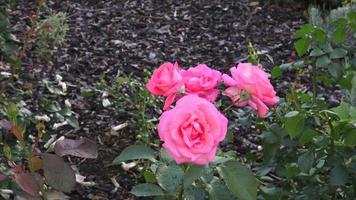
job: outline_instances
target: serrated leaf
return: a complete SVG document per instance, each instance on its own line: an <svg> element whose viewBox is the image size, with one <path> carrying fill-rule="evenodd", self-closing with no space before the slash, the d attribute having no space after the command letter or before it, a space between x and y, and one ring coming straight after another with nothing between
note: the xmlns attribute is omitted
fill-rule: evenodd
<svg viewBox="0 0 356 200"><path fill-rule="evenodd" d="M77 140L65 139L57 141L54 147L54 151L57 155L61 156L70 155L79 157L84 158L89 158L96 159L98 155L97 146L96 142L93 141L89 139L83 137Z"/></svg>
<svg viewBox="0 0 356 200"><path fill-rule="evenodd" d="M221 181L216 178L211 181L211 182L208 186L209 200L231 200L235 199L233 195L225 185Z"/></svg>
<svg viewBox="0 0 356 200"><path fill-rule="evenodd" d="M305 124L305 118L300 114L293 117L287 118L287 119L285 123L285 128L288 132L290 136L291 139L295 138L303 129Z"/></svg>
<svg viewBox="0 0 356 200"><path fill-rule="evenodd" d="M317 43L318 42L320 44L322 44L326 42L326 34L324 30L323 32L323 30L319 28L315 28L314 32L313 33L313 37Z"/></svg>
<svg viewBox="0 0 356 200"><path fill-rule="evenodd" d="M145 170L143 174L146 182L149 183L156 183L157 181L155 176L152 171L148 170Z"/></svg>
<svg viewBox="0 0 356 200"><path fill-rule="evenodd" d="M63 158L53 154L49 154L45 153L46 154L41 154L41 155L43 162L44 175L46 179L46 182L55 189L64 192L68 193L75 189L76 183L75 173L73 170L68 164L64 162Z"/></svg>
<svg viewBox="0 0 356 200"><path fill-rule="evenodd" d="M303 37L304 37L309 34L313 32L314 28L311 24L307 24L303 25L295 34L294 37L297 39Z"/></svg>
<svg viewBox="0 0 356 200"><path fill-rule="evenodd" d="M257 188L258 184L256 179L255 177L249 169L237 161L231 161L225 162L225 163L218 167L217 168L219 174L224 180L227 186L232 193L233 194L238 198L242 200L256 200L257 196Z"/></svg>
<svg viewBox="0 0 356 200"><path fill-rule="evenodd" d="M291 180L292 179L299 174L300 170L299 171L298 167L296 163L287 163L285 166L286 173L288 180Z"/></svg>
<svg viewBox="0 0 356 200"><path fill-rule="evenodd" d="M319 68L324 68L328 66L331 62L330 58L326 55L322 56L318 58L317 58L316 62L316 66Z"/></svg>
<svg viewBox="0 0 356 200"><path fill-rule="evenodd" d="M115 165L121 164L121 162L129 160L146 159L150 160L154 162L155 160L155 152L149 147L145 145L131 145L123 150L120 154L120 155L115 158L112 164Z"/></svg>
<svg viewBox="0 0 356 200"><path fill-rule="evenodd" d="M312 167L314 163L315 156L313 151L311 150L309 150L309 151L303 154L298 157L298 166L301 171L305 173L309 173L309 172Z"/></svg>
<svg viewBox="0 0 356 200"><path fill-rule="evenodd" d="M178 165L164 165L162 166L161 166L157 169L156 178L159 185L166 191L171 194L172 194L176 193L180 185L183 178L184 172Z"/></svg>
<svg viewBox="0 0 356 200"><path fill-rule="evenodd" d="M306 54L309 48L310 44L310 39L308 38L304 38L297 40L295 43L295 48L297 52L298 56L302 57L302 56Z"/></svg>
<svg viewBox="0 0 356 200"><path fill-rule="evenodd" d="M348 120L350 118L349 111L349 105L347 103L343 102L341 102L341 104L339 106L332 109L331 110L335 112L340 119L341 120Z"/></svg>
<svg viewBox="0 0 356 200"><path fill-rule="evenodd" d="M300 139L301 144L305 144L312 141L314 137L315 137L319 134L317 132L311 129L306 130L308 131L303 132L303 134L301 138Z"/></svg>
<svg viewBox="0 0 356 200"><path fill-rule="evenodd" d="M345 144L350 145L356 145L356 129L353 129L353 130L346 132L344 136L343 135L344 139Z"/></svg>
<svg viewBox="0 0 356 200"><path fill-rule="evenodd" d="M275 66L271 71L271 78L274 79L275 79L281 76L283 73L282 69L278 66Z"/></svg>
<svg viewBox="0 0 356 200"><path fill-rule="evenodd" d="M319 48L315 48L310 52L309 56L313 57L317 57L321 56L325 54L326 53Z"/></svg>
<svg viewBox="0 0 356 200"><path fill-rule="evenodd" d="M138 197L142 197L159 196L163 196L164 194L161 188L158 186L154 184L146 183L142 184L139 184L134 186L130 192L134 195Z"/></svg>
<svg viewBox="0 0 356 200"><path fill-rule="evenodd" d="M184 188L187 188L192 185L191 184L201 176L202 176L207 166L191 165L186 171L184 175L184 180L183 182Z"/></svg>
<svg viewBox="0 0 356 200"><path fill-rule="evenodd" d="M343 58L347 55L348 51L342 48L337 48L335 49L331 52L330 57L332 59L336 59Z"/></svg>
<svg viewBox="0 0 356 200"><path fill-rule="evenodd" d="M349 176L346 168L340 164L338 164L331 170L330 179L330 184L334 186L340 186L344 185L347 181L348 177Z"/></svg>
<svg viewBox="0 0 356 200"><path fill-rule="evenodd" d="M339 44L343 43L346 39L347 35L346 30L346 28L342 26L338 28L333 32L332 37L333 41L335 44Z"/></svg>
<svg viewBox="0 0 356 200"><path fill-rule="evenodd" d="M329 65L328 66L328 70L331 75L335 78L339 78L342 74L342 68L340 64L338 63L333 63Z"/></svg>
<svg viewBox="0 0 356 200"><path fill-rule="evenodd" d="M205 200L207 195L206 191L204 189L197 187L190 187L184 190L184 200Z"/></svg>

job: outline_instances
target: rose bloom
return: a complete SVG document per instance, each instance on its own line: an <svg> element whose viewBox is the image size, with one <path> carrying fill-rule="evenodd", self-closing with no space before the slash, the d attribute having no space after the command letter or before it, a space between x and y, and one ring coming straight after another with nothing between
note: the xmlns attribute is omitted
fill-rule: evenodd
<svg viewBox="0 0 356 200"><path fill-rule="evenodd" d="M241 63L236 67L232 67L230 70L232 77L225 74L222 77L225 84L229 86L224 92L224 95L229 96L235 105L240 107L248 105L257 111L259 116L263 117L267 114L269 110L267 106L272 106L278 103L279 99L276 95L276 93L269 79L269 75L260 68L260 66L256 66L250 63Z"/></svg>
<svg viewBox="0 0 356 200"><path fill-rule="evenodd" d="M146 85L147 88L152 94L167 97L167 98L164 105L164 110L168 109L169 107L174 101L177 96L177 94L183 85L183 79L180 72L181 70L178 65L177 63L171 63L167 62L163 64L153 72L153 74L151 78Z"/></svg>
<svg viewBox="0 0 356 200"><path fill-rule="evenodd" d="M158 131L160 139L164 142L163 146L178 164L184 163L188 163L200 165L204 165L214 160L219 143L224 139L226 134L228 121L224 115L222 115L212 103L196 95L189 94L177 101L176 106L172 109L163 113L158 126Z"/></svg>
<svg viewBox="0 0 356 200"><path fill-rule="evenodd" d="M219 92L215 87L220 83L221 79L221 73L208 67L208 66L204 64L200 64L195 67L191 68L187 70L182 70L181 73L183 77L184 81L185 89L185 94L196 94L201 97L213 102L215 101L219 94Z"/></svg>

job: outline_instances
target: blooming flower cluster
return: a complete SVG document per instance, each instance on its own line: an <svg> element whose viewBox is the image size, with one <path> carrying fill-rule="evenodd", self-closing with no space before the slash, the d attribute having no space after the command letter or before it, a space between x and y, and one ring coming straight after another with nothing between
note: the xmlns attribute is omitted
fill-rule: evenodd
<svg viewBox="0 0 356 200"><path fill-rule="evenodd" d="M227 96L231 99L234 106L242 107L248 105L257 111L260 117L264 117L268 111L268 107L276 104L279 100L269 80L269 75L261 69L261 66L256 66L249 63L242 63L237 66L230 69L232 77L226 74L222 75L219 71L210 68L203 63L185 70L180 68L177 63L170 63L166 62L154 71L151 78L146 85L148 89L152 94L166 97L163 109L165 110L160 119L158 127L158 132L160 139L164 142L163 146L175 160L178 164L185 163L189 163L203 165L213 161L219 144L226 136L228 121L226 117L215 107L213 103L219 95L219 90L215 88L223 81L228 87L223 94ZM177 99L176 107L169 109Z"/></svg>

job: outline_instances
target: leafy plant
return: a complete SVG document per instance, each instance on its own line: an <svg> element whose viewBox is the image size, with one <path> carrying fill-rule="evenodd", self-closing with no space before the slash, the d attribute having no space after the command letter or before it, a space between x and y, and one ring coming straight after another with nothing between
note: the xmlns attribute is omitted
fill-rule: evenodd
<svg viewBox="0 0 356 200"><path fill-rule="evenodd" d="M119 112L127 114L130 118L129 125L134 131L135 129L137 139L144 141L146 144L150 144L151 140L151 134L155 128L154 122L158 120L154 118L152 111L159 112L157 108L157 104L159 104L159 100L151 95L149 93L146 89L146 87L142 80L133 78L131 75L126 77L122 76L117 77L113 83L112 87L107 87L107 84L105 82L97 88L102 88L107 90L108 95L114 99L114 106Z"/></svg>
<svg viewBox="0 0 356 200"><path fill-rule="evenodd" d="M1 119L1 128L6 135L2 143L3 151L8 163L8 167L0 170L1 176L5 177L1 181L0 188L7 188L10 184L14 183L27 195L31 197L42 197L47 200L54 190L65 192L69 192L73 190L76 184L75 171L61 157L69 155L84 158L97 158L97 152L96 143L88 139L84 138L77 140L62 138L56 141L49 142L45 145L48 150L45 151L39 146L46 135L45 124L39 121L36 126L37 130L36 134L28 134L29 130L23 122L22 116L24 116L18 108L16 104L10 103L6 107L7 119Z"/></svg>
<svg viewBox="0 0 356 200"><path fill-rule="evenodd" d="M58 12L60 13L55 14L37 22L35 25L36 33L36 47L35 52L37 56L43 59L47 59L53 56L57 48L62 46L65 42L66 34L69 28L66 22L66 14L62 12Z"/></svg>
<svg viewBox="0 0 356 200"><path fill-rule="evenodd" d="M356 194L354 188L355 178L355 140L356 136L355 107L352 103L354 98L355 82L351 81L356 77L354 64L352 63L355 58L354 40L355 36L355 10L348 7L331 11L330 15L322 20L316 20L322 15L311 14L311 24L307 24L301 27L295 34L296 39L295 46L297 52L303 59L301 66L294 63L288 64L290 68L309 66L312 70L312 95L307 94L304 89L298 89L292 84L284 102L280 104L274 113L274 117L271 124L261 124L265 130L261 136L264 153L264 159L260 165L261 169L269 168L270 172L266 174L272 179L261 188L262 196L267 199L353 199ZM350 97L332 109L320 95L316 85L323 83L326 87L330 84L329 79L343 89L345 95Z"/></svg>

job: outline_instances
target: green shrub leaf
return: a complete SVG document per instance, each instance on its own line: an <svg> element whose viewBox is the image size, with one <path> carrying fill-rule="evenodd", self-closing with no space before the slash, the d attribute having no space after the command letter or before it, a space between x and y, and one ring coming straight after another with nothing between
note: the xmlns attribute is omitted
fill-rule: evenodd
<svg viewBox="0 0 356 200"><path fill-rule="evenodd" d="M187 188L192 185L191 184L201 176L202 176L207 166L191 165L187 170L184 175L184 188Z"/></svg>
<svg viewBox="0 0 356 200"><path fill-rule="evenodd" d="M159 167L156 174L157 181L160 186L166 191L171 194L172 194L176 193L181 183L184 173L184 171L179 166L174 164L175 165L167 165L169 166L164 165Z"/></svg>
<svg viewBox="0 0 356 200"><path fill-rule="evenodd" d="M154 184L146 183L142 184L139 184L133 187L131 191L131 193L138 197L142 197L157 196L163 196L164 194L161 188L158 186Z"/></svg>
<svg viewBox="0 0 356 200"><path fill-rule="evenodd" d="M130 160L143 159L147 159L153 161L155 161L155 155L154 150L153 150L149 147L145 145L131 145L123 150L120 155L115 158L112 164L115 165L119 164L124 161Z"/></svg>
<svg viewBox="0 0 356 200"><path fill-rule="evenodd" d="M300 156L299 155L298 162L298 166L301 171L305 173L309 173L309 172L312 167L314 163L315 156L313 151L311 150L309 150L309 151L305 153Z"/></svg>
<svg viewBox="0 0 356 200"><path fill-rule="evenodd" d="M257 185L258 187L257 181L255 177L250 170L239 162L237 161L232 160L226 162L217 168L218 171L220 175L224 180L227 186L232 193L237 197L242 200L256 200L257 196Z"/></svg>
<svg viewBox="0 0 356 200"><path fill-rule="evenodd" d="M310 39L308 38L302 38L295 42L295 48L297 52L298 56L303 57L301 56L305 55L309 48L310 44Z"/></svg>
<svg viewBox="0 0 356 200"><path fill-rule="evenodd" d="M342 48L338 48L334 49L331 53L330 56L331 59L335 59L344 58L347 54L348 53L347 50L346 50Z"/></svg>
<svg viewBox="0 0 356 200"><path fill-rule="evenodd" d="M285 128L288 132L291 138L292 139L296 137L303 130L305 123L305 118L300 114L297 115L289 118L288 117L285 123Z"/></svg>

